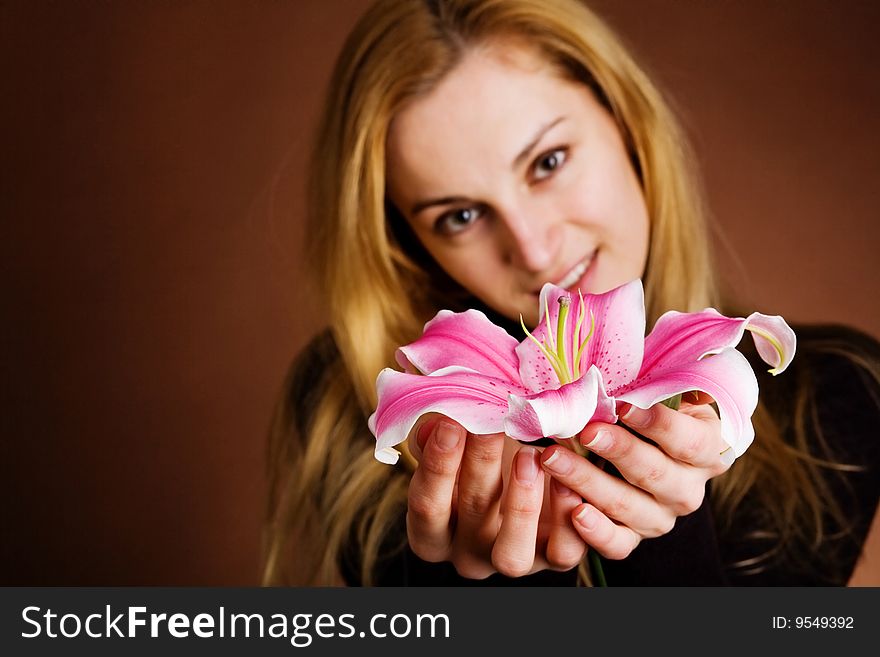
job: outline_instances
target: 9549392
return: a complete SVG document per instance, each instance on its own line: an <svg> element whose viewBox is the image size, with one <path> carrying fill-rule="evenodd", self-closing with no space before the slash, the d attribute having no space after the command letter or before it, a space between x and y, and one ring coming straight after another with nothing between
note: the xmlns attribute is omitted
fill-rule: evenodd
<svg viewBox="0 0 880 657"><path fill-rule="evenodd" d="M810 629L841 630L854 629L854 617L850 616L774 616L772 619L772 629Z"/></svg>

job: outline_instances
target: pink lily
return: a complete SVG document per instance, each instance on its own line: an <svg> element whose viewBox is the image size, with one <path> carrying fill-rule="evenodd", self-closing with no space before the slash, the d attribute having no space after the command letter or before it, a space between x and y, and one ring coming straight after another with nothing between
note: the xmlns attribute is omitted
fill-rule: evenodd
<svg viewBox="0 0 880 657"><path fill-rule="evenodd" d="M523 442L548 437L564 439L578 434L590 421L617 422L617 404L623 401L643 409L683 392L700 390L713 396L719 410L723 440L731 447L724 455L731 461L742 454L755 438L751 420L758 398L758 382L746 358L735 349L746 329L751 332L759 353L774 375L786 369L794 355L797 338L782 317L754 313L746 318L727 318L711 308L695 313L666 312L646 338L642 281L636 280L601 295L577 295L548 283L540 293L541 320L536 330L520 343L476 309L457 314L443 309L425 327L421 338L397 350L397 360L406 372L385 368L377 378L378 406L368 423L377 440L375 455L380 462L395 464L400 453L393 447L404 441L420 416L433 411L454 419L473 434L504 433Z"/></svg>

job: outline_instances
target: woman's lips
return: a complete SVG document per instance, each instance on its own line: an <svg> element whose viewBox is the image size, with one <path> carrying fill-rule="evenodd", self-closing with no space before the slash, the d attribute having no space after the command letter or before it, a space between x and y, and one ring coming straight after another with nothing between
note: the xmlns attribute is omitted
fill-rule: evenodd
<svg viewBox="0 0 880 657"><path fill-rule="evenodd" d="M597 251L593 251L592 253L572 267L566 275L554 284L570 291L579 291L583 293L587 292L587 284L595 269Z"/></svg>
<svg viewBox="0 0 880 657"><path fill-rule="evenodd" d="M561 280L556 283L557 286L568 289L569 288L577 283L587 270L590 262L583 260L573 267L567 275Z"/></svg>

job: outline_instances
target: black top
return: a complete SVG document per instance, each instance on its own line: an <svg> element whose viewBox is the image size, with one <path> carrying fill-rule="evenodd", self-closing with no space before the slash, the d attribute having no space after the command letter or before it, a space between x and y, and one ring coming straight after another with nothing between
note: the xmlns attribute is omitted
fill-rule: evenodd
<svg viewBox="0 0 880 657"><path fill-rule="evenodd" d="M774 541L747 536L761 507L748 497L739 505L732 528L719 538L710 508L711 481L702 507L690 515L678 519L673 530L662 537L643 540L627 558L620 561L602 560L608 586L649 585L688 586L716 586L845 585L853 571L876 509L880 492L880 387L875 379L843 353L861 356L877 365L880 361L880 345L870 337L843 327L798 327L798 352L789 370L774 378L766 373L766 366L750 350L751 340L745 339L740 346L754 365L762 399L784 427L791 426L799 399L794 390L808 386L815 398L819 431L808 431L811 452L832 461L857 466L843 470L823 469L823 476L831 496L845 512L849 526L841 526L828 514L824 541L817 546L809 546L810 564L803 564L784 551L774 555ZM563 573L546 571L515 579L496 574L484 580L469 580L458 575L451 563L426 563L406 548L393 550L379 559L376 582L383 586L548 586L576 584L576 569ZM343 577L349 585L359 585L356 550L351 552L340 562ZM388 541L388 546L405 544L405 520L403 516ZM759 561L759 569L736 566L770 552L771 556ZM320 350L327 354L326 335ZM739 461L732 467L748 465ZM316 342L309 349L315 354Z"/></svg>

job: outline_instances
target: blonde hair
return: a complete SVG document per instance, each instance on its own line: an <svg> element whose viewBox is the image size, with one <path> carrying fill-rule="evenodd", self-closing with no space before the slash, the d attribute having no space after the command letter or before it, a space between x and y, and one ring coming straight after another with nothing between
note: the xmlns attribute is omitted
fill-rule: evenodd
<svg viewBox="0 0 880 657"><path fill-rule="evenodd" d="M460 305L460 298L416 244L385 197L385 142L391 120L408 101L428 92L454 68L468 48L506 38L523 40L570 78L588 85L616 120L642 184L650 219L650 249L644 278L649 327L667 309L692 311L719 304L701 194L686 140L661 94L614 34L596 15L575 0L384 0L375 4L359 21L344 46L333 75L312 159L307 240L311 269L317 273L321 297L328 310L332 342L316 349L320 357L301 359L287 381L272 425L269 458L271 491L264 560L264 583L338 584L339 564L354 550L361 582L369 585L379 557L402 547L405 536L395 536L392 529L405 512L407 486L415 462L407 452L396 469L376 462L366 418L376 405L375 380L380 369L395 365L394 349L418 337L425 322L441 308ZM800 463L764 410L755 417L761 437L747 454L760 468L734 467L715 488L718 511L726 515L758 482L777 481L771 493L787 507L776 520L787 527L794 516L819 517L822 506L809 468L791 466Z"/></svg>

